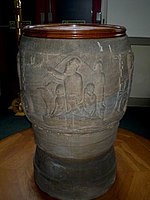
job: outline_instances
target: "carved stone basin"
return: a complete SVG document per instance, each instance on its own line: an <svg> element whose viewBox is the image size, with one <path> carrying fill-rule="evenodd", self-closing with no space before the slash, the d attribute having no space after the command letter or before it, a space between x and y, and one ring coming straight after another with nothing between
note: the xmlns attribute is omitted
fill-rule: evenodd
<svg viewBox="0 0 150 200"><path fill-rule="evenodd" d="M111 25L71 24L53 24L49 25L44 25L28 26L24 28L23 34L20 45L18 57L18 72L20 80L20 84L21 96L25 112L32 124L35 135L35 139L37 146L34 161L34 167L35 181L40 188L51 196L59 199L68 200L87 200L95 198L105 193L115 181L116 173L116 162L113 144L115 140L119 122L125 113L130 90L133 67L133 56L126 32L125 27Z"/></svg>

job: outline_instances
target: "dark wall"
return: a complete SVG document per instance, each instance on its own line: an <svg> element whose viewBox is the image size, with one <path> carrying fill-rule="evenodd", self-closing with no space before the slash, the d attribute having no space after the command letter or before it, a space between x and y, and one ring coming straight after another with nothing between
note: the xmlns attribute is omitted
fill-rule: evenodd
<svg viewBox="0 0 150 200"><path fill-rule="evenodd" d="M19 84L17 70L17 65L16 58L18 50L17 43L16 30L14 29L10 29L9 25L9 21L14 21L15 19L14 0L5 0L1 2L0 11L0 112L7 112L8 108L10 105L13 99L17 97L19 92ZM35 21L35 1L33 0L22 0L23 20L31 20L33 24Z"/></svg>
<svg viewBox="0 0 150 200"><path fill-rule="evenodd" d="M56 0L56 10L57 22L62 22L64 20L85 20L87 24L91 22L91 16L92 4L92 0L61 0Z"/></svg>
<svg viewBox="0 0 150 200"><path fill-rule="evenodd" d="M22 3L22 17L24 21L29 20L31 20L31 23L34 24L35 24L36 12L36 0L23 0L21 1Z"/></svg>

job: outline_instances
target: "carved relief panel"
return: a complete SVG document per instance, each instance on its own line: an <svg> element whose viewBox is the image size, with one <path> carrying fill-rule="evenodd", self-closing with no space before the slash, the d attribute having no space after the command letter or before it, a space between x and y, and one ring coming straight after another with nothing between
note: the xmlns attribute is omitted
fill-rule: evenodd
<svg viewBox="0 0 150 200"><path fill-rule="evenodd" d="M132 73L132 52L129 50L120 52L113 49L113 44L103 42L89 41L89 43L84 46L85 42L82 43L81 41L73 43L64 42L62 46L64 54L60 53L58 47L61 43L56 45L52 44L50 45L54 48L51 54L48 50L49 48L48 44L42 46L36 43L28 47L28 51L22 53L21 60L23 73L26 76L21 78L23 95L22 96L29 118L37 119L40 124L40 121L46 121L47 126L51 126L75 128L83 128L87 126L91 127L104 122L108 120L112 117L112 113L116 113L116 118L120 116L119 111L125 112L127 97L128 99L130 85L129 80ZM95 44L89 49L91 43ZM80 52L78 49L78 44L80 47ZM35 49L38 49L35 53L33 53ZM67 45L73 45L73 47ZM84 119L84 125L82 122ZM39 50L39 46L40 46L40 53Z"/></svg>

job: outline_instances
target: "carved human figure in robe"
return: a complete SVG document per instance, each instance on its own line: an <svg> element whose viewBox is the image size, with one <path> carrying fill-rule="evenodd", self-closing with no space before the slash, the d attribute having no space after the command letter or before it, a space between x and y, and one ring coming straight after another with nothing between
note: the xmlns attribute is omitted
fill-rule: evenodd
<svg viewBox="0 0 150 200"><path fill-rule="evenodd" d="M62 84L58 84L56 87L55 95L56 93L55 104L54 109L51 114L53 117L53 115L56 116L63 114L65 111L65 99L64 88Z"/></svg>
<svg viewBox="0 0 150 200"><path fill-rule="evenodd" d="M49 73L53 75L56 79L63 80L63 83L65 91L66 105L66 112L69 112L75 110L78 106L82 100L83 90L83 82L81 74L77 71L80 66L81 61L77 57L73 57L67 62L65 68L64 73L60 73L60 72L52 68L48 68Z"/></svg>
<svg viewBox="0 0 150 200"><path fill-rule="evenodd" d="M93 116L95 114L96 108L96 96L94 92L95 86L93 83L89 83L85 86L87 87L84 89L84 108L86 112L86 114L87 112L89 116Z"/></svg>

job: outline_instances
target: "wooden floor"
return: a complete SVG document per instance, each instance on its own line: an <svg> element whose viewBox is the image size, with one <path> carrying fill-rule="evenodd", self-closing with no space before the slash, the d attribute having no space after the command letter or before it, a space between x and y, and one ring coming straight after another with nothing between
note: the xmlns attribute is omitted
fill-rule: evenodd
<svg viewBox="0 0 150 200"><path fill-rule="evenodd" d="M119 129L117 138L115 143L115 147L117 159L117 178L115 183L112 187L106 194L101 197L97 198L97 200L150 200L150 141L143 138L123 129ZM33 175L33 169L32 162L34 154L35 148L34 139L32 129L29 129L22 132L17 133L0 141L0 200L53 200L53 199L38 189L34 182Z"/></svg>

